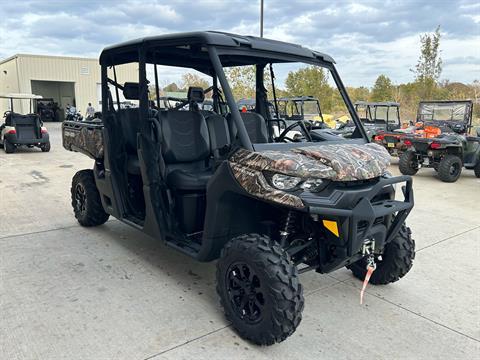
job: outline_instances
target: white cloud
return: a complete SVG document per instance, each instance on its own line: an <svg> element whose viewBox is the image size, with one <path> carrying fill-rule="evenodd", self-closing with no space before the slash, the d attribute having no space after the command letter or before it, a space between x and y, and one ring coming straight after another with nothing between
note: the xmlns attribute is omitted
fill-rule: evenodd
<svg viewBox="0 0 480 360"><path fill-rule="evenodd" d="M352 3L347 6L347 8L349 13L354 14L366 14L364 13L370 14L374 14L378 12L378 10L372 7L368 6L358 3Z"/></svg>
<svg viewBox="0 0 480 360"><path fill-rule="evenodd" d="M347 85L357 86L364 85L371 86L378 75L384 73L396 83L411 81L414 75L408 70L415 66L419 52L419 34L435 29L438 24L442 25L441 55L444 61L443 77L455 81L469 82L479 77L480 43L480 4L476 1L464 1L460 4L444 1L432 5L419 0L399 1L339 1L334 4L328 0L291 2L280 0L267 0L265 4L265 36L277 40L298 43L333 56ZM147 3L134 0L101 1L93 2L69 0L68 2L56 1L41 2L37 1L3 2L0 10L0 59L18 53L33 53L97 57L103 47L118 42L145 36L181 31L204 30L220 30L247 35L259 35L259 2L234 0L224 1L207 0L166 2L158 0L152 0ZM182 74L178 72L168 76L169 81Z"/></svg>

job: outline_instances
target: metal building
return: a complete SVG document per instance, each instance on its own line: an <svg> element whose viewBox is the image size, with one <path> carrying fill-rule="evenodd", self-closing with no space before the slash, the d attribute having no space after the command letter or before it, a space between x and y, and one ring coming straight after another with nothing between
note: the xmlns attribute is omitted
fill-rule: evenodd
<svg viewBox="0 0 480 360"><path fill-rule="evenodd" d="M75 106L84 114L89 101L96 109L100 109L101 94L100 83L100 66L97 59L72 57L17 54L4 60L0 60L0 94L19 93L30 93L41 95L45 98L52 99L59 106L61 115L59 120L63 119L64 110L67 104ZM138 67L135 63L116 67L117 76L119 84L128 81L138 81ZM29 101L19 100L14 104L15 112L29 113ZM11 108L8 100L0 99L0 115Z"/></svg>

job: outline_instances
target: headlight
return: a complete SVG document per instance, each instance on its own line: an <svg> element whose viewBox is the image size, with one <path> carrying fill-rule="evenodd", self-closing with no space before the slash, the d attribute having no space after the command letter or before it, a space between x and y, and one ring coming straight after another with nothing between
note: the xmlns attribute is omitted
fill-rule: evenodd
<svg viewBox="0 0 480 360"><path fill-rule="evenodd" d="M300 187L304 190L312 192L318 192L324 189L327 184L326 182L321 179L308 179L302 183Z"/></svg>
<svg viewBox="0 0 480 360"><path fill-rule="evenodd" d="M274 174L271 179L271 182L274 187L280 190L286 190L286 191L295 189L300 182L301 182L301 178L299 177L290 176L281 174Z"/></svg>

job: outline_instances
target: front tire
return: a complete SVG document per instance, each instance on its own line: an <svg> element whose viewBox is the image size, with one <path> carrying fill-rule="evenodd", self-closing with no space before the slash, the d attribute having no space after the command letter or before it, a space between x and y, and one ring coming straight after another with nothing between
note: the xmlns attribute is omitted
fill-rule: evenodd
<svg viewBox="0 0 480 360"><path fill-rule="evenodd" d="M273 241L266 236L255 234L250 234L236 237L226 244L217 265L217 291L226 316L241 337L260 345L270 345L284 340L294 332L301 321L304 304L303 289L299 281L297 268L292 263L288 254Z"/></svg>
<svg viewBox="0 0 480 360"><path fill-rule="evenodd" d="M8 154L14 153L16 149L16 146L8 141L7 139L4 139L3 147L5 152Z"/></svg>
<svg viewBox="0 0 480 360"><path fill-rule="evenodd" d="M438 168L438 176L441 181L451 183L457 181L461 174L462 170L462 165L463 167L462 161L458 156L452 155L446 155L440 162Z"/></svg>
<svg viewBox="0 0 480 360"><path fill-rule="evenodd" d="M416 174L418 171L418 163L416 159L415 152L408 150L401 155L399 159L399 168L400 172L404 175L408 175L412 176Z"/></svg>
<svg viewBox="0 0 480 360"><path fill-rule="evenodd" d="M397 235L392 241L385 245L384 251L382 255L382 260L376 262L376 270L371 274L370 283L376 285L383 285L397 281L408 273L412 267L415 256L415 242L411 237L411 230L403 224ZM348 266L355 277L363 281L367 272L366 268L367 264L364 258Z"/></svg>
<svg viewBox="0 0 480 360"><path fill-rule="evenodd" d="M105 223L109 219L109 214L104 211L101 201L99 193L96 187L93 171L91 170L81 170L76 173L72 180L71 194L72 204L74 211L75 217L82 226L88 227L97 226Z"/></svg>

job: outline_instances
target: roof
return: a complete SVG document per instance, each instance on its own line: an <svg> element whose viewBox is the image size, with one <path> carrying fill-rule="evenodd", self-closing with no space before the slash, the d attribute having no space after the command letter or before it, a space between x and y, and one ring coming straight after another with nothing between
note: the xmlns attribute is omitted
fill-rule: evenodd
<svg viewBox="0 0 480 360"><path fill-rule="evenodd" d="M13 99L41 99L44 98L40 95L31 94L23 93L10 93L8 94L0 94L0 98Z"/></svg>
<svg viewBox="0 0 480 360"><path fill-rule="evenodd" d="M142 38L106 47L100 55L100 63L108 66L112 65L138 61L138 48L147 49L146 62L187 67L211 67L208 53L204 46L214 45L218 50L223 66L235 66L253 64L244 57L264 57L269 62L293 62L298 61L335 63L331 57L323 53L315 51L299 45L268 39L251 36L246 36L222 32L211 31L197 32L176 33ZM236 51L234 55L231 51Z"/></svg>
<svg viewBox="0 0 480 360"><path fill-rule="evenodd" d="M300 101L317 101L319 100L315 97L311 96L298 96L296 97L286 97L278 98L277 101L295 101L293 102Z"/></svg>
<svg viewBox="0 0 480 360"><path fill-rule="evenodd" d="M434 100L420 101L419 104L473 104L473 101L469 99L465 100Z"/></svg>
<svg viewBox="0 0 480 360"><path fill-rule="evenodd" d="M358 101L353 105L368 106L387 106L398 107L401 105L397 102L393 102L389 101L385 102L374 102L362 101Z"/></svg>

